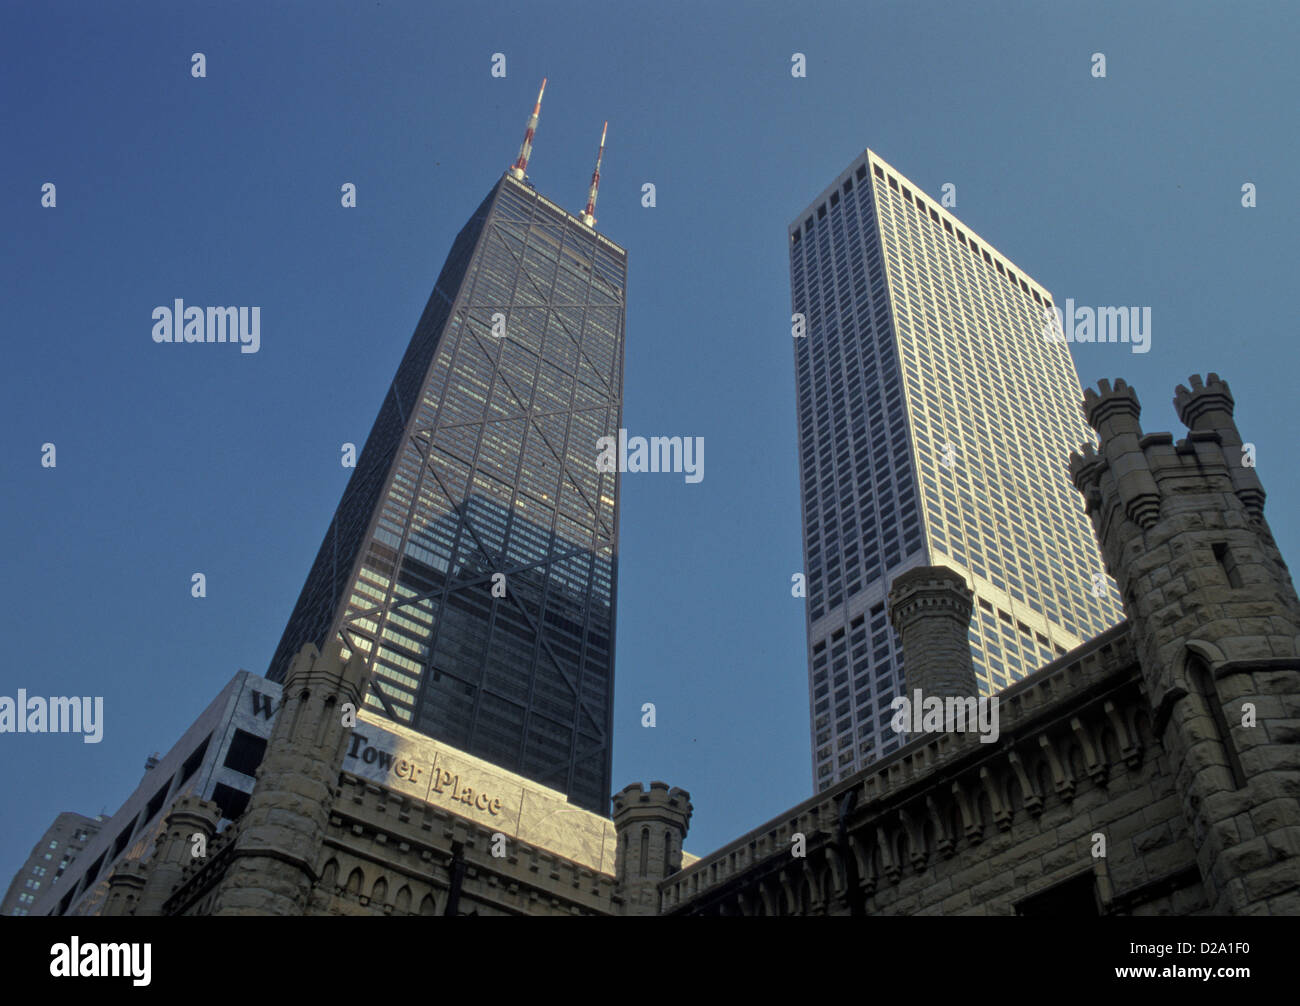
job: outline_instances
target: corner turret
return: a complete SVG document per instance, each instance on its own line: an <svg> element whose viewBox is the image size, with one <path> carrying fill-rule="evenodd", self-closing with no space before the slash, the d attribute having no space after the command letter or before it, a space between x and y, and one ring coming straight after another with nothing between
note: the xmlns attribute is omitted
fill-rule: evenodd
<svg viewBox="0 0 1300 1006"><path fill-rule="evenodd" d="M1085 500L1108 570L1119 584L1154 714L1154 727L1177 770L1177 781L1207 894L1217 914L1293 914L1300 911L1300 807L1293 782L1300 770L1295 724L1300 693L1300 600L1263 515L1264 492L1255 470L1244 465L1242 442L1232 417L1233 400L1226 383L1214 374L1179 387L1173 403L1190 430L1176 445L1170 433L1142 435L1137 397L1121 380L1085 393L1084 413L1101 438L1100 452L1087 447L1070 458L1070 475Z"/></svg>
<svg viewBox="0 0 1300 1006"><path fill-rule="evenodd" d="M613 797L614 811L613 818L617 834L616 878L624 900L624 915L659 915L659 884L681 868L683 844L693 810L689 794L684 790L655 780L646 791L640 783L632 783Z"/></svg>

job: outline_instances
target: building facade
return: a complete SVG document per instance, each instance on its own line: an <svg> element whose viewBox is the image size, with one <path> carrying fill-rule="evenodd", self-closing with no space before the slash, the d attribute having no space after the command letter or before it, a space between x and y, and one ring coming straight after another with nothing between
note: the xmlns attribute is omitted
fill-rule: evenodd
<svg viewBox="0 0 1300 1006"><path fill-rule="evenodd" d="M345 655L362 654L372 670L365 704L398 723L568 794L572 803L600 813L607 809L610 789L619 473L596 471L597 439L619 435L623 383L626 253L591 225L535 192L520 169L504 174L457 236L271 662L268 678L280 682L301 646L343 642Z"/></svg>
<svg viewBox="0 0 1300 1006"><path fill-rule="evenodd" d="M72 812L64 812L59 814L35 846L23 866L15 875L0 905L0 916L28 916L39 898L58 886L64 875L102 825L103 818L91 818Z"/></svg>
<svg viewBox="0 0 1300 1006"><path fill-rule="evenodd" d="M691 814L689 794L661 783L634 784L615 795L613 819L572 806L565 795L359 707L369 671L360 653L344 659L340 643L322 655L308 643L290 666L281 698L271 711L272 727L251 797L230 821L221 807L193 791L173 801L147 853L118 860L95 911L107 915L383 915L416 916L531 915L651 915L659 913L659 884L695 858L682 849Z"/></svg>
<svg viewBox="0 0 1300 1006"><path fill-rule="evenodd" d="M976 597L969 637L980 694L991 695L1120 621L1123 612L1067 473L1068 456L1092 435L1077 413L1080 385L1066 343L1048 338L1052 295L869 149L856 159L789 227L792 303L796 328L794 341L805 559L811 738L815 787L820 791L906 743L890 726L890 703L901 692L903 659L886 610L888 585L911 567L940 564L962 572Z"/></svg>
<svg viewBox="0 0 1300 1006"><path fill-rule="evenodd" d="M30 914L91 915L99 913L108 890L108 877L118 865L151 857L171 807L187 796L210 801L216 809L216 828L223 830L243 813L254 786L254 775L265 752L281 687L247 671L239 671L207 706L180 739L163 756L148 758L144 775L132 793L111 816L101 821L59 884L42 890Z"/></svg>

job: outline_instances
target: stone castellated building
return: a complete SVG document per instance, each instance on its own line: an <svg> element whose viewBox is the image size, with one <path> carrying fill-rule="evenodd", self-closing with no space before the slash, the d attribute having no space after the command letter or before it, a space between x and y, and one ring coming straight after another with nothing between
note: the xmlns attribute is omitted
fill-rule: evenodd
<svg viewBox="0 0 1300 1006"><path fill-rule="evenodd" d="M1155 731L1176 770L1175 780L1208 906L1216 913L1255 914L1285 906L1298 913L1296 883L1300 876L1300 746L1300 602L1263 514L1265 495L1254 467L1245 467L1242 440L1233 421L1233 400L1226 382L1212 374L1178 389L1173 403L1189 432L1176 446L1169 434L1142 435L1137 396L1121 380L1086 394L1085 412L1101 438L1101 450L1071 459L1073 479L1083 495L1109 569L1121 589Z"/></svg>
<svg viewBox="0 0 1300 1006"><path fill-rule="evenodd" d="M1227 384L1213 374L1179 388L1174 401L1188 437L1141 433L1137 395L1120 380L1087 393L1083 408L1101 443L1072 458L1071 470L1125 603L1127 620L996 695L992 730L908 721L906 746L700 860L681 851L692 811L688 793L658 782L616 793L612 820L572 806L560 794L363 711L348 721L344 708L360 704L360 668L306 646L294 661L247 810L218 834L219 807L190 795L175 801L149 859L118 863L102 906L105 914L352 914L823 915L973 914L1012 915L1300 914L1300 601L1263 516L1263 488L1245 457ZM891 586L890 616L902 640L907 692L974 706L977 694L966 637L973 602L961 576L941 566L903 573Z"/></svg>
<svg viewBox="0 0 1300 1006"><path fill-rule="evenodd" d="M1142 434L1137 397L1121 380L1087 393L1084 410L1101 444L1072 459L1071 475L1086 501L1108 567L1125 599L1127 620L999 694L999 738L992 744L972 732L916 735L899 751L672 876L660 887L665 914L1271 914L1300 915L1300 602L1263 516L1263 487L1245 459L1227 384L1212 374L1178 389L1174 403L1189 435L1175 444L1170 434ZM938 696L962 696L967 686L958 644L971 609L959 577L926 567L900 576L891 590L891 619L902 636L907 687ZM806 856L791 855L800 835Z"/></svg>
<svg viewBox="0 0 1300 1006"><path fill-rule="evenodd" d="M122 860L111 873L101 912L110 915L584 915L657 914L659 885L694 857L681 850L691 812L688 793L655 781L647 791L635 783L618 794L613 820L571 805L564 795L362 709L362 662L343 659L338 647L321 655L308 644L293 660L281 694L275 684L258 678L253 708L262 708L278 693L281 700L247 808L230 822L217 804L186 793L172 803L149 855Z"/></svg>

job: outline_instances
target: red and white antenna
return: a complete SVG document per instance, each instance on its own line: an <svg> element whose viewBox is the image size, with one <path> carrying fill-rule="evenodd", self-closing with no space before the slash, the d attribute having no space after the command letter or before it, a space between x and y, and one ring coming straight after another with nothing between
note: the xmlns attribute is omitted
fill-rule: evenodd
<svg viewBox="0 0 1300 1006"><path fill-rule="evenodd" d="M546 78L544 78L541 85L533 111L527 123L525 136L520 148L518 158L510 170L511 175L521 182L525 177L532 150L532 144L539 117L541 104L546 84Z"/></svg>
<svg viewBox="0 0 1300 1006"><path fill-rule="evenodd" d="M601 140L596 163L591 182L588 201L585 210L580 216L583 223L590 227L594 227L596 220L594 214L600 178L600 171L606 137L608 122L606 121L603 127Z"/></svg>

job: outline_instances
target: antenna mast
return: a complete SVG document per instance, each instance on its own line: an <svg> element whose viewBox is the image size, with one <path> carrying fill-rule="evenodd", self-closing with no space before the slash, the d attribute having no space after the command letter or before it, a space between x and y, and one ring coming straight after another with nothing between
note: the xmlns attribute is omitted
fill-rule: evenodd
<svg viewBox="0 0 1300 1006"><path fill-rule="evenodd" d="M546 84L546 78L544 78L541 85L533 111L527 123L525 136L520 148L518 158L510 170L511 175L521 182L525 177L532 150L532 144L539 117L541 104Z"/></svg>
<svg viewBox="0 0 1300 1006"><path fill-rule="evenodd" d="M585 210L580 216L583 223L590 227L594 227L596 220L594 214L600 178L600 172L605 144L608 122L605 121L602 131L602 135L596 163L591 182L588 201Z"/></svg>

